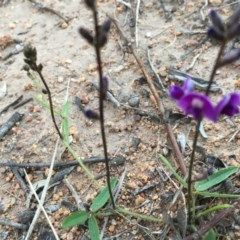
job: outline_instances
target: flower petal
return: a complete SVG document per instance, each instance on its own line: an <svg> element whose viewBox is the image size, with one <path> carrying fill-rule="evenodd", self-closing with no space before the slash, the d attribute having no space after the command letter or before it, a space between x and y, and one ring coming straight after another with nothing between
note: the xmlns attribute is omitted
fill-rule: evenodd
<svg viewBox="0 0 240 240"><path fill-rule="evenodd" d="M179 100L184 94L184 92L182 88L177 85L173 85L175 86L171 86L170 89L170 94L171 98L173 98L175 100Z"/></svg>
<svg viewBox="0 0 240 240"><path fill-rule="evenodd" d="M218 115L223 114L227 115L227 116L231 117L239 113L239 109L238 106L240 103L240 94L236 93L232 93L224 96L221 101L217 104L216 109L216 111Z"/></svg>
<svg viewBox="0 0 240 240"><path fill-rule="evenodd" d="M194 84L191 78L189 77L187 77L186 80L185 80L183 85L182 88L185 94L188 93L192 92L194 88Z"/></svg>
<svg viewBox="0 0 240 240"><path fill-rule="evenodd" d="M213 121L215 121L217 120L217 116L216 111L213 105L209 99L209 98L204 95L197 93L190 93L181 98L178 104L181 109L187 114L193 115L194 119L198 120L199 118L204 116Z"/></svg>

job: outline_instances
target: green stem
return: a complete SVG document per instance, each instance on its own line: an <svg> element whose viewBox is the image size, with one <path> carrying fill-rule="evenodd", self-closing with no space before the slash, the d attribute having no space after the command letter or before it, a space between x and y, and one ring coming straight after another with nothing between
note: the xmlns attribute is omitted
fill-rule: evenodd
<svg viewBox="0 0 240 240"><path fill-rule="evenodd" d="M226 198L230 198L234 199L236 198L240 198L240 195L234 194L226 194L216 193L204 192L200 192L197 191L193 192L194 195L198 195L206 197L211 197Z"/></svg>
<svg viewBox="0 0 240 240"><path fill-rule="evenodd" d="M116 209L116 213L120 213L125 215L129 215L133 217L142 219L147 221L154 222L164 222L162 221L164 220L160 219L150 216L148 216L146 215L133 212L130 211L122 208L121 207L117 207Z"/></svg>
<svg viewBox="0 0 240 240"><path fill-rule="evenodd" d="M206 210L198 214L197 214L195 218L197 219L206 215L211 214L209 213L214 212L221 209L225 209L233 206L229 204L220 204L222 205L217 205Z"/></svg>

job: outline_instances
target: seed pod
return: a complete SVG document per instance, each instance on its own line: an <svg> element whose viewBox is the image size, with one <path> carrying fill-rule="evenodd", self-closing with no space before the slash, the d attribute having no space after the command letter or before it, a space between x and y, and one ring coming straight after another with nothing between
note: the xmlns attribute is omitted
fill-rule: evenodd
<svg viewBox="0 0 240 240"><path fill-rule="evenodd" d="M93 9L95 6L95 0L85 0L86 5L91 9Z"/></svg>
<svg viewBox="0 0 240 240"><path fill-rule="evenodd" d="M231 51L229 52L231 53L229 53L223 57L222 58L219 63L218 67L221 67L229 64L239 59L240 57L240 49L236 49Z"/></svg>
<svg viewBox="0 0 240 240"><path fill-rule="evenodd" d="M84 114L87 118L92 119L97 119L95 120L99 119L99 117L98 113L97 113L90 109L86 109L88 110L84 110Z"/></svg>
<svg viewBox="0 0 240 240"><path fill-rule="evenodd" d="M81 36L87 40L89 44L93 45L94 39L94 38L90 32L88 32L90 31L86 29L81 27L80 29L79 27L79 32Z"/></svg>
<svg viewBox="0 0 240 240"><path fill-rule="evenodd" d="M215 29L217 29L221 32L224 32L225 30L225 25L222 20L218 14L215 10L211 10L210 13L210 15L209 15Z"/></svg>
<svg viewBox="0 0 240 240"><path fill-rule="evenodd" d="M207 34L208 36L209 37L213 39L217 40L221 42L225 41L225 38L224 33L221 33L214 28L215 27L210 27L208 30Z"/></svg>
<svg viewBox="0 0 240 240"><path fill-rule="evenodd" d="M103 32L108 33L111 27L111 20L109 19L107 19L102 25L100 28L100 32L103 31Z"/></svg>

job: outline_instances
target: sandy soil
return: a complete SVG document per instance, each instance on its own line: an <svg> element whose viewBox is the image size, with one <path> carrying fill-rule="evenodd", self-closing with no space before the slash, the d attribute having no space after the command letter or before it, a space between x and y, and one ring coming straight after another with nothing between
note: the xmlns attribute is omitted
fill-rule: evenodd
<svg viewBox="0 0 240 240"><path fill-rule="evenodd" d="M35 98L17 109L10 108L0 116L0 124L5 123L15 111L25 115L0 142L1 162L13 161L21 163L50 162L54 151L57 135L51 119L49 110L43 107L36 99L47 99L41 90L42 85L37 76L33 82L22 69L24 64L22 51L9 57L9 53L30 43L37 48L39 62L44 66L43 73L52 92L54 105L57 110L61 111L67 96L70 103L69 123L72 140L72 148L83 158L103 156L99 122L87 120L79 109L74 100L77 95L86 107L98 110L98 94L91 84L97 80L97 70L94 50L78 35L78 28L82 26L93 28L91 14L82 1L44 0L42 4L62 15L68 23L51 11L41 10L28 1L10 1L0 6L0 91L6 83L6 93L0 99L0 111L23 94L23 99ZM156 169L168 171L159 160L159 153L165 154L177 170L178 166L171 151L164 125L148 116L140 116L136 109L157 114L157 110L147 84L141 84L142 73L132 54L127 52L127 48L115 27L111 28L108 43L102 51L104 74L109 77L111 92L121 104L119 108L109 101L105 102L106 129L109 157L120 155L125 159L124 164L111 166L112 174L119 176L126 170L126 176L117 203L137 213L151 214L157 217L164 217L166 223L154 224L134 219L110 218L104 233L104 239L136 239L175 239L181 232L166 216L166 211L177 189L170 181L164 182ZM218 48L217 42L204 41L207 27L209 23L208 12L213 7L219 7L219 11L226 19L236 6L230 7L230 1L212 1L204 7L205 1L163 1L169 17L167 21L159 1L141 1L136 29L134 22L136 3L131 1L132 11L112 0L98 1L100 21L104 21L107 14L116 18L124 33L136 48L139 56L152 79L156 80L148 61L147 49L149 49L150 58L166 89L175 82L168 77L168 69L175 69L208 80ZM206 120L202 122L208 138L200 137L199 143L209 155L216 156L228 165L240 166L240 135L236 133L240 119L238 115L230 120L224 119L214 124ZM19 222L18 213L26 209L27 194L24 193L11 169L2 167L0 177L0 194L1 218ZM65 230L61 229L60 222L71 211L60 203L65 200L76 204L72 193L63 182L48 191L46 205L57 206L49 215L58 234L61 239L88 239L87 229L82 227ZM239 65L235 64L219 71L215 79L221 90L211 93L213 99L218 100L223 94L239 89ZM77 167L66 177L84 202L89 203L98 192L80 167ZM188 163L194 132L195 122L179 121L171 123L176 137L181 135L188 136L184 157ZM237 223L232 224L233 218L224 220L224 226L218 228L219 235L228 233L229 237L220 239L238 239L239 235ZM27 232L0 224L1 239L21 239ZM41 214L31 239L45 239L49 227ZM46 178L48 168L26 168L33 183ZM87 165L94 176L105 173L104 163ZM56 161L70 161L74 158L64 151L64 147L60 144ZM168 212L168 217L176 218L178 210L184 205L181 198ZM179 112L172 100L163 97L164 106L174 112ZM140 188L158 182L154 186L138 194L133 193ZM34 212L37 204L32 200L30 207ZM202 170L198 165L194 174L200 174ZM100 178L99 183L104 186L106 178ZM57 122L60 127L61 119L57 116ZM235 188L240 183L235 179ZM237 41L233 47L237 47Z"/></svg>

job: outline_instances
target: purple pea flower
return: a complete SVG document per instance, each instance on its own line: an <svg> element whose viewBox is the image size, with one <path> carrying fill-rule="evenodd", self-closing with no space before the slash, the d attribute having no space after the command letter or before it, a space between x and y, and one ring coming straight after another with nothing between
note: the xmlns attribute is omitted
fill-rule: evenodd
<svg viewBox="0 0 240 240"><path fill-rule="evenodd" d="M239 109L238 107L240 104L240 94L238 93L232 93L225 95L219 103L217 104L216 109L217 115L224 114L230 117L239 113Z"/></svg>
<svg viewBox="0 0 240 240"><path fill-rule="evenodd" d="M187 116L187 114L192 115L195 120L199 120L201 117L205 117L215 122L216 121L218 116L215 108L211 102L208 97L202 94L196 93L188 93L179 100L178 105L185 113Z"/></svg>
<svg viewBox="0 0 240 240"><path fill-rule="evenodd" d="M184 82L183 86L181 87L177 85L171 86L170 90L170 94L171 98L173 98L175 100L179 100L185 95L193 91L194 85L191 79L192 78L186 78L186 80Z"/></svg>

